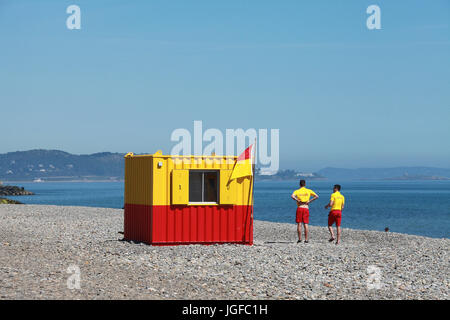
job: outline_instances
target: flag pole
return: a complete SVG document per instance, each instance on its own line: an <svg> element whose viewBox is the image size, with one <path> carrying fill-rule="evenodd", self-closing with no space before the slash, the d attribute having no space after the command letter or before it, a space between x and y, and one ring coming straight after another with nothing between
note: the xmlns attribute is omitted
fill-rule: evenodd
<svg viewBox="0 0 450 320"><path fill-rule="evenodd" d="M255 172L256 160L255 162L256 148L256 139L255 137L254 146L254 147L252 151L253 152L252 159L252 217L253 219L253 214L254 196L254 188Z"/></svg>
<svg viewBox="0 0 450 320"><path fill-rule="evenodd" d="M255 169L256 163L255 159L256 151L256 136L255 138L254 147L252 151L253 152L252 163L252 187L251 185L252 191L252 196L251 215L251 224L250 228L251 228L250 232L251 244L253 244L253 232L254 208L254 189L255 173Z"/></svg>

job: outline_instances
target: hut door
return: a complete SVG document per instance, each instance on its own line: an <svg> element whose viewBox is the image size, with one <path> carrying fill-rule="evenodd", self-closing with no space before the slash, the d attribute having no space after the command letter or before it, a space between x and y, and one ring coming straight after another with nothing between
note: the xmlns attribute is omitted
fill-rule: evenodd
<svg viewBox="0 0 450 320"><path fill-rule="evenodd" d="M183 170L172 170L172 204L188 204L189 200L189 170L181 169Z"/></svg>

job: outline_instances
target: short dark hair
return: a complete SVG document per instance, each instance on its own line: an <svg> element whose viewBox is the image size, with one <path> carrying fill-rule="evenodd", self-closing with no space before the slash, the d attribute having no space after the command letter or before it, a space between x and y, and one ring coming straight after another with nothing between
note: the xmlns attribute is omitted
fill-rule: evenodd
<svg viewBox="0 0 450 320"><path fill-rule="evenodd" d="M341 185L337 184L333 186L335 187L334 188L338 190L339 192L341 189Z"/></svg>
<svg viewBox="0 0 450 320"><path fill-rule="evenodd" d="M305 186L306 185L306 181L302 179L301 181L300 179L300 186Z"/></svg>

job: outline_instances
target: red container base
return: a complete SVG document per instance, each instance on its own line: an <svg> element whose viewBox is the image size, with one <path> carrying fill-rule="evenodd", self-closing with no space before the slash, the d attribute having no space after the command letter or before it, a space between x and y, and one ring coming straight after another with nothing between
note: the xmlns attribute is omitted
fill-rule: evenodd
<svg viewBox="0 0 450 320"><path fill-rule="evenodd" d="M125 240L130 240L144 242L153 245L178 245L201 244L209 245L214 244L225 244L229 243L253 245L253 221L252 206L152 206L129 204L125 204L124 223L125 226L124 235Z"/></svg>

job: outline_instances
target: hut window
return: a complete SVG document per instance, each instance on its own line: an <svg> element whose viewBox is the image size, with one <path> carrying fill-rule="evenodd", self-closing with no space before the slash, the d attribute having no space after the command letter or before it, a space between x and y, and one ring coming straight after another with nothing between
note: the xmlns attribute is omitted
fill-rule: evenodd
<svg viewBox="0 0 450 320"><path fill-rule="evenodd" d="M218 203L218 171L209 171L191 170L189 173L189 203Z"/></svg>

